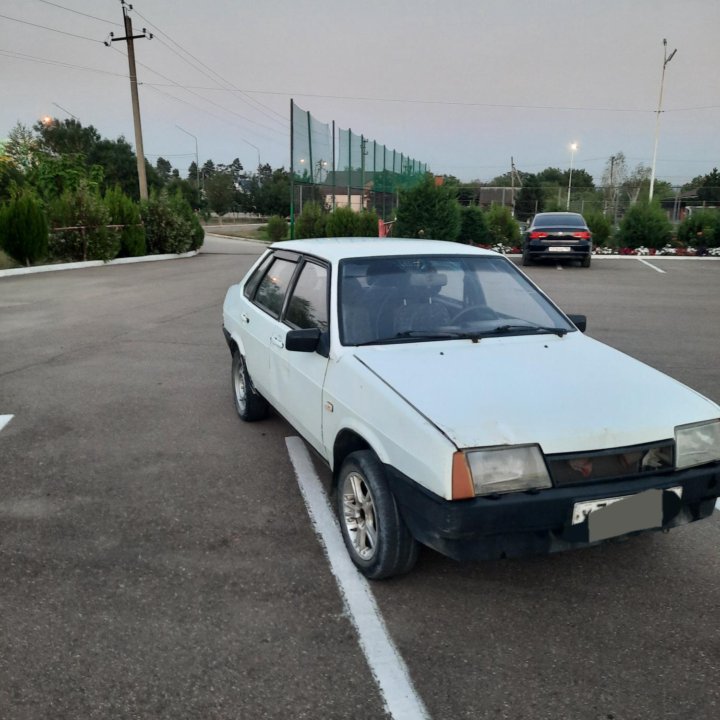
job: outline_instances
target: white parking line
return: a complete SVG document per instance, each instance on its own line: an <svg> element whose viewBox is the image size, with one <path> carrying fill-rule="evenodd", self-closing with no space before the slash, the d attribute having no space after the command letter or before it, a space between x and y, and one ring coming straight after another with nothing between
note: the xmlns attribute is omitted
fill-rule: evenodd
<svg viewBox="0 0 720 720"><path fill-rule="evenodd" d="M0 432L7 425L14 416L14 415L9 414L11 415L0 415Z"/></svg>
<svg viewBox="0 0 720 720"><path fill-rule="evenodd" d="M414 688L404 661L393 643L366 579L356 570L347 553L336 521L321 483L314 469L306 447L300 437L287 437L286 443L291 461L314 528L323 545L350 619L357 631L360 645L385 703L386 710L394 720L429 720L428 712Z"/></svg>
<svg viewBox="0 0 720 720"><path fill-rule="evenodd" d="M661 269L658 267L646 261L639 257L638 256L637 260L647 266L660 273L665 274L666 274L666 271Z"/></svg>

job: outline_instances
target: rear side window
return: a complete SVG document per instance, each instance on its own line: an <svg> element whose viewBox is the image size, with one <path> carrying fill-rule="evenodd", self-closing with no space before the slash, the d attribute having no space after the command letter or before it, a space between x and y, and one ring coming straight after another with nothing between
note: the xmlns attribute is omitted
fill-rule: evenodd
<svg viewBox="0 0 720 720"><path fill-rule="evenodd" d="M275 317L279 317L287 291L296 268L298 264L280 258L276 258L260 281L255 297L255 303L262 307Z"/></svg>
<svg viewBox="0 0 720 720"><path fill-rule="evenodd" d="M327 269L323 266L309 262L304 265L291 296L285 318L288 323L300 329L319 328L324 331L328 328L328 314Z"/></svg>

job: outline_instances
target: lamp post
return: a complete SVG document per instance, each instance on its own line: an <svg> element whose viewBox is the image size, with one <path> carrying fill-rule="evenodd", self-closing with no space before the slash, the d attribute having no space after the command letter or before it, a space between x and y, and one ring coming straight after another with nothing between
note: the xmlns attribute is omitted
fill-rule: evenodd
<svg viewBox="0 0 720 720"><path fill-rule="evenodd" d="M655 138L649 192L649 201L652 201L654 189L656 161L659 137L659 133L660 115L662 111L663 91L664 86L665 68L675 55L678 49L674 49L668 57L667 50L667 39L663 39L664 55L664 59L662 69L658 108L656 116Z"/></svg>
<svg viewBox="0 0 720 720"><path fill-rule="evenodd" d="M254 148L256 150L258 158L258 168L259 168L261 164L259 147L258 147L252 143L244 139L242 139L242 141Z"/></svg>
<svg viewBox="0 0 720 720"><path fill-rule="evenodd" d="M196 169L196 178L198 193L200 193L200 174L199 165L198 146L197 137L195 136L178 125L176 125L177 128L186 134L194 138L195 142Z"/></svg>
<svg viewBox="0 0 720 720"><path fill-rule="evenodd" d="M568 187L566 208L569 212L570 203L571 191L572 178L573 166L574 154L578 147L578 143L573 143L570 145L571 153L571 157L570 166Z"/></svg>

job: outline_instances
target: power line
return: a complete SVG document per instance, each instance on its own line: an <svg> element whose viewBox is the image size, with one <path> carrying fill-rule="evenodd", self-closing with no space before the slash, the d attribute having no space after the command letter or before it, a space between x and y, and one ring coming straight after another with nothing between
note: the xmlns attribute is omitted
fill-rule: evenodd
<svg viewBox="0 0 720 720"><path fill-rule="evenodd" d="M79 15L93 19L107 24L111 24L115 25L122 26L121 24L113 21L102 18L72 9L51 1L49 0L37 0L47 5L53 6L66 11Z"/></svg>
<svg viewBox="0 0 720 720"><path fill-rule="evenodd" d="M0 18L16 22L43 29L57 33L81 39L102 44L102 41L84 36L60 30L50 27L15 18L1 14L0 13Z"/></svg>
<svg viewBox="0 0 720 720"><path fill-rule="evenodd" d="M257 100L246 95L243 91L239 89L209 66L191 53L167 34L142 15L136 8L134 12L140 17L158 33L164 36L178 48L200 65L222 81L226 85L230 87L225 90L231 89L243 96L246 103L250 101L257 105L256 110L269 117L261 108L263 108L281 119L283 123L288 124L287 118L268 106ZM216 79L209 76L196 67L194 68L210 79L217 83ZM276 121L275 118L269 118Z"/></svg>
<svg viewBox="0 0 720 720"><path fill-rule="evenodd" d="M42 58L12 51L0 49L0 54L8 57L17 59L62 67L118 77L127 78L127 74L115 73L85 66L82 66L46 58Z"/></svg>

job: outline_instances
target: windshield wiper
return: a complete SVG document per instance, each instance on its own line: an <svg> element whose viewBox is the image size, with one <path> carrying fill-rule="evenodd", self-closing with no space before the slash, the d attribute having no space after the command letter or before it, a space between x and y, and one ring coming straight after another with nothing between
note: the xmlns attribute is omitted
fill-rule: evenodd
<svg viewBox="0 0 720 720"><path fill-rule="evenodd" d="M404 340L413 340L422 341L462 339L473 339L477 338L477 334L472 334L460 332L446 331L407 330L396 334L392 336L370 340L356 344L357 347L369 345L398 343Z"/></svg>
<svg viewBox="0 0 720 720"><path fill-rule="evenodd" d="M569 331L564 328L542 326L519 324L506 324L495 327L491 330L483 332L482 335L503 334L507 334L515 332L525 332L535 334L554 334L562 338Z"/></svg>

